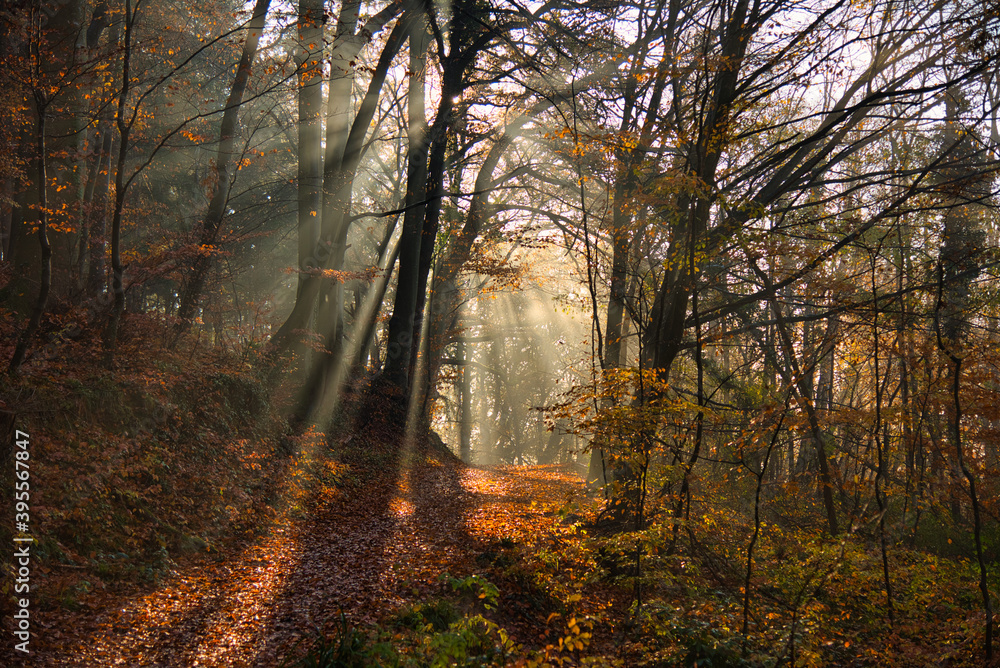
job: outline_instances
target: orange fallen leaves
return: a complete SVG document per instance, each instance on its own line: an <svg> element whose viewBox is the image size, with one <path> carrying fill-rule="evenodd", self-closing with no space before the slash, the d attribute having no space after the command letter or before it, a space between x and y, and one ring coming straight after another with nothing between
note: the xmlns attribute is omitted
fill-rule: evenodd
<svg viewBox="0 0 1000 668"><path fill-rule="evenodd" d="M551 509L581 481L553 466L486 470L469 468L436 453L411 457L411 467L400 472L387 468L354 471L359 482L343 489L320 482L311 500L298 498L308 509L304 519L283 518L266 538L223 561L199 563L173 573L157 590L119 601L111 597L90 601L96 607L83 613L61 613L48 621L64 635L48 634L34 665L83 666L103 665L224 666L276 666L300 638L333 622L341 610L356 624L380 621L412 596L426 596L440 590L439 576L443 571L467 577L476 568L477 544L505 538L519 540L540 536L559 521ZM574 618L567 628L580 630Z"/></svg>

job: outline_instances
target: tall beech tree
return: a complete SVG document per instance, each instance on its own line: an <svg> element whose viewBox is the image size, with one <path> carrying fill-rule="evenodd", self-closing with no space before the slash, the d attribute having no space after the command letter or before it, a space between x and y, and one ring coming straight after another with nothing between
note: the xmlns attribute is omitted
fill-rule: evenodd
<svg viewBox="0 0 1000 668"><path fill-rule="evenodd" d="M352 91L356 77L355 60L369 39L403 11L402 4L391 2L361 25L360 20L360 2L344 2L341 8L332 44L329 48L331 67L329 90L325 112L325 152L322 163L322 206L315 217L310 209L307 216L320 220L318 233L309 225L303 230L310 239L315 231L318 235L314 244L299 242L299 268L303 276L292 311L272 336L270 342L276 353L283 353L292 341L294 332L308 329L310 320L316 315L318 331L326 337L329 350L337 349L342 333L342 291L338 281L324 278L324 270L342 271L350 220L353 186L370 123L377 109L376 104L393 58L400 48L406 35L405 23L397 22L392 40L385 45L365 96L364 106L351 121ZM300 161L303 147L307 153L317 148L300 146Z"/></svg>
<svg viewBox="0 0 1000 668"><path fill-rule="evenodd" d="M433 122L425 132L417 130L411 135L410 164L407 189L407 211L404 215L403 232L404 250L400 257L396 297L387 332L389 351L383 373L387 379L405 391L409 390L415 352L418 348L428 280L438 231L450 134L456 119L455 105L467 85L466 78L471 67L484 49L496 37L486 6L478 0L463 0L452 4L450 20L447 26L448 45L444 44L443 29L434 13L429 18L437 46L441 72L440 100ZM422 104L422 92L409 97L411 123L420 121L412 105Z"/></svg>
<svg viewBox="0 0 1000 668"><path fill-rule="evenodd" d="M344 371L343 279L337 274L343 270L352 208L354 183L365 148L365 141L378 107L378 101L391 64L410 32L410 26L417 22L419 14L408 10L398 18L385 43L364 97L346 134L331 134L331 125L342 122L340 116L327 118L327 153L324 165L323 223L319 240L314 250L315 266L311 266L298 294L292 312L271 339L273 351L282 351L287 347L295 330L303 328L312 308L316 308L317 327L324 338L324 355L313 365L299 394L300 398L295 414L297 423L303 424L323 402L336 374ZM331 109L343 104L339 99ZM331 152L331 141L336 149Z"/></svg>

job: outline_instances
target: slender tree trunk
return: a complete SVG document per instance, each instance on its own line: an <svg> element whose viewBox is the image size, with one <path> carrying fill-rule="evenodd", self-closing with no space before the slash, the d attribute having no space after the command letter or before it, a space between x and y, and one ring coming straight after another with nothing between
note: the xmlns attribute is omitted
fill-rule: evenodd
<svg viewBox="0 0 1000 668"><path fill-rule="evenodd" d="M457 357L465 362L460 368L461 377L460 382L461 405L460 412L460 459L466 463L471 463L471 442L473 421L472 408L472 367L469 363L471 359L471 355L463 336L459 339Z"/></svg>
<svg viewBox="0 0 1000 668"><path fill-rule="evenodd" d="M960 393L962 366L962 358L947 351L942 344L942 350L946 352L953 363L952 397L954 405L953 437L959 467L968 485L973 516L973 535L979 572L979 585L985 613L985 632L984 645L986 661L988 665L993 660L993 637L994 633L992 600L988 583L988 571L982 544L982 520L976 478L965 462L961 433L961 425L962 415Z"/></svg>
<svg viewBox="0 0 1000 668"><path fill-rule="evenodd" d="M105 350L105 364L112 369L116 352L120 321L125 308L125 299L123 277L124 268L121 257L121 232L125 192L125 166L129 141L130 126L125 117L130 89L132 45L134 17L131 0L125 0L125 23L122 62L122 78L118 99L115 122L119 137L119 147L115 169L115 196L112 214L111 245L112 284L113 303L111 316L104 332L103 343Z"/></svg>
<svg viewBox="0 0 1000 668"><path fill-rule="evenodd" d="M839 527L833 493L833 483L830 471L825 440L814 403L814 398L808 391L808 387L803 380L803 375L797 360L794 347L788 331L783 313L773 289L773 285L766 273L759 269L754 260L751 266L765 284L765 288L771 292L770 296L776 329L783 353L788 362L790 373L781 370L785 382L793 386L800 399L805 411L820 470L821 491L827 518L828 529L831 535L838 535Z"/></svg>
<svg viewBox="0 0 1000 668"><path fill-rule="evenodd" d="M879 305L876 279L877 259L874 253L871 258L872 267L871 280L873 303L872 334L873 338L873 360L875 391L875 420L872 430L872 437L875 442L877 457L877 468L874 483L875 496L879 511L879 535L888 618L890 627L894 626L895 618L892 584L890 576L885 521L885 516L887 511L882 489L882 483L885 476L885 463L884 442L881 436L883 391L880 372L879 319Z"/></svg>
<svg viewBox="0 0 1000 668"><path fill-rule="evenodd" d="M35 128L36 152L36 172L38 199L38 237L41 254L41 265L39 291L28 322L19 337L7 371L12 375L18 374L31 340L37 331L46 308L51 284L52 251L48 235L47 171L46 121L49 98L39 87L33 91L37 115ZM35 63L39 60L38 43L36 39L32 45Z"/></svg>
<svg viewBox="0 0 1000 668"><path fill-rule="evenodd" d="M457 92L453 86L445 86L442 91L442 99L430 135L431 145L429 150L424 215L421 231L420 248L416 273L416 303L414 307L412 338L417 342L416 350L423 344L420 338L427 304L427 283L431 272L435 247L440 221L441 202L444 191L445 160L448 146L447 131L451 124L452 98ZM411 354L409 376L412 378L418 356ZM419 393L418 389L411 386L410 392Z"/></svg>
<svg viewBox="0 0 1000 668"><path fill-rule="evenodd" d="M104 134L102 124L98 123L97 127L93 132L88 131L89 138L87 141L88 153L86 162L87 168L79 215L80 225L75 269L76 289L81 296L86 294L87 276L87 267L89 263L91 225L94 219L93 210L97 184L103 160L103 138Z"/></svg>
<svg viewBox="0 0 1000 668"><path fill-rule="evenodd" d="M315 248L319 240L322 209L323 160L322 147L322 130L323 78L322 59L324 48L323 25L325 21L323 0L298 0L298 33L299 39L297 59L298 73L298 104L297 226L298 266L299 270L297 298L301 298L308 281L308 272L313 270ZM305 321L299 329L309 329L310 323ZM307 350L300 346L297 353L304 356Z"/></svg>
<svg viewBox="0 0 1000 668"><path fill-rule="evenodd" d="M107 288L107 218L108 196L111 180L111 158L113 146L113 135L110 123L106 123L101 134L101 142L98 172L95 179L95 188L88 211L89 231L88 235L86 293L93 299L97 300L104 295Z"/></svg>
<svg viewBox="0 0 1000 668"><path fill-rule="evenodd" d="M319 238L319 227L322 202L322 84L323 76L322 67L324 8L323 0L299 0L299 48L298 133L298 164L297 168L298 184L297 194L298 198L297 225L299 269L308 272L309 262ZM304 276L300 275L299 288L301 293Z"/></svg>
<svg viewBox="0 0 1000 668"><path fill-rule="evenodd" d="M680 520L682 513L685 520L689 519L690 503L690 481L693 469L699 459L703 438L704 404L704 376L703 343L700 315L698 307L698 298L697 279L691 291L692 315L694 320L695 340L694 360L696 368L696 386L698 411L695 417L694 443L688 460L685 464L680 491L674 511L674 520ZM693 234L689 241L688 272L694 278L699 271L697 264L697 251L695 238ZM676 542L680 521L674 522L672 544Z"/></svg>
<svg viewBox="0 0 1000 668"><path fill-rule="evenodd" d="M782 425L786 414L791 393L789 392L786 398L782 411L769 443L763 459L759 473L751 469L756 478L754 502L754 529L747 548L747 557L744 581L743 617L742 634L744 638L743 645L743 654L747 653L747 641L749 633L749 617L751 594L751 583L754 559L754 552L760 532L761 524L760 512L761 502L761 493L764 479L772 453L775 449Z"/></svg>
<svg viewBox="0 0 1000 668"><path fill-rule="evenodd" d="M612 242L612 263L606 322L605 343L605 350L601 356L604 369L618 369L623 363L623 342L625 301L628 278L627 273L631 247L629 227L631 216L627 213L628 205L626 199L634 185L634 171L632 167L632 152L627 155L626 166L615 188L613 201L611 238ZM591 447L587 478L589 484L603 484L606 479L605 463L607 454L601 445L595 442Z"/></svg>
<svg viewBox="0 0 1000 668"><path fill-rule="evenodd" d="M220 132L220 143L214 167L212 197L202 225L199 241L200 249L193 262L190 273L181 294L174 343L190 328L199 305L207 276L213 263L219 231L226 213L232 183L235 175L233 170L239 114L264 26L271 0L256 0L248 26L248 32L224 112Z"/></svg>

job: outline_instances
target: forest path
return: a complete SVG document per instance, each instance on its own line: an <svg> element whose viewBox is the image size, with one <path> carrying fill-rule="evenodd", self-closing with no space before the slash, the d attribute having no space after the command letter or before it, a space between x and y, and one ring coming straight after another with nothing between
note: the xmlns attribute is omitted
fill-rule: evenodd
<svg viewBox="0 0 1000 668"><path fill-rule="evenodd" d="M317 504L306 517L274 528L269 537L222 561L185 567L173 573L153 592L103 604L104 608L46 617L30 666L277 666L303 636L309 636L317 627L329 630L338 623L341 610L354 623L374 622L406 601L438 590L437 576L445 571L459 577L473 573L475 556L501 536L517 540L542 531L557 519L531 501L567 496L582 485L580 479L555 466L515 467L487 470L466 467L453 458L432 452L409 458L420 463L381 472L382 484L359 480Z"/></svg>

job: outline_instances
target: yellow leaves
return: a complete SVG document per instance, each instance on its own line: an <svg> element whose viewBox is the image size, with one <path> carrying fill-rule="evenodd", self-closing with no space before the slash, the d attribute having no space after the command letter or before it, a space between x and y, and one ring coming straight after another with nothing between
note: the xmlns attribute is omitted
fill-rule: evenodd
<svg viewBox="0 0 1000 668"><path fill-rule="evenodd" d="M545 133L543 136L547 139L560 139L564 138L573 134L572 130L569 126L565 126L556 132L550 133Z"/></svg>
<svg viewBox="0 0 1000 668"><path fill-rule="evenodd" d="M69 234L77 232L77 227L66 221L60 222L54 221L50 221L48 228L52 231Z"/></svg>
<svg viewBox="0 0 1000 668"><path fill-rule="evenodd" d="M570 617L567 621L566 628L566 634L559 638L557 648L560 651L583 651L589 644L592 637L592 623L588 620L578 620L574 617Z"/></svg>
<svg viewBox="0 0 1000 668"><path fill-rule="evenodd" d="M189 130L182 130L180 133L182 136L193 142L197 143L210 140L208 139L210 138L206 135L199 134Z"/></svg>

